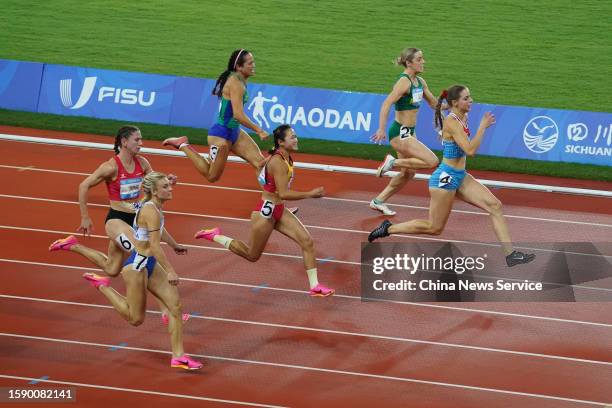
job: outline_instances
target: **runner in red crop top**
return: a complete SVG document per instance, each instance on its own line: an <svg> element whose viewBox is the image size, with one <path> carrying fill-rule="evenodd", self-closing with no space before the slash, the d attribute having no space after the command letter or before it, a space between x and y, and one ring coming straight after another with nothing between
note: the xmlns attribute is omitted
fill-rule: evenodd
<svg viewBox="0 0 612 408"><path fill-rule="evenodd" d="M221 235L220 228L199 231L195 238L202 238L219 243L238 255L252 262L258 261L273 230L277 230L298 244L302 248L306 272L308 277L311 296L328 296L334 293L333 289L328 288L318 282L314 243L309 233L295 215L284 207L283 200L298 200L306 198L318 198L324 195L324 187L319 187L307 192L302 192L291 190L290 186L293 179L293 162L289 154L298 150L298 139L293 129L288 125L281 125L273 131L275 146L271 156L262 170L258 178L263 187L262 197L251 216L250 244Z"/></svg>
<svg viewBox="0 0 612 408"><path fill-rule="evenodd" d="M110 202L110 209L105 220L105 231L110 240L107 254L79 244L77 238L73 236L58 240L51 244L49 250L70 250L80 254L99 267L109 276L117 276L121 270L124 260L134 247L133 240L134 235L132 226L136 210L135 205L141 197L141 187L144 176L152 171L151 166L147 160L138 154L143 143L140 130L134 126L123 126L118 131L115 140L114 148L116 155L103 163L79 185L79 202L81 214L81 223L77 231L87 235L93 233L93 224L87 209L87 198L89 190L104 181L106 185ZM170 245L178 255L186 253L186 248L180 245L170 236L164 234L161 239ZM173 185L176 181L176 176L167 175Z"/></svg>

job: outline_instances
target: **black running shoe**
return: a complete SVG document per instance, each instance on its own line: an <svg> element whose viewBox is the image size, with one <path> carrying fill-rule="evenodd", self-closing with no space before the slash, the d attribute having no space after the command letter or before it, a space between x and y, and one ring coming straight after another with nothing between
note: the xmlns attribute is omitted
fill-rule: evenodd
<svg viewBox="0 0 612 408"><path fill-rule="evenodd" d="M512 267L519 264L525 264L530 262L534 260L536 256L535 254L528 254L515 250L510 254L506 256L506 262L508 267Z"/></svg>
<svg viewBox="0 0 612 408"><path fill-rule="evenodd" d="M385 219L382 223L369 234L368 239L369 242L372 242L377 239L380 238L386 237L390 235L388 231L389 227L393 224L389 221Z"/></svg>

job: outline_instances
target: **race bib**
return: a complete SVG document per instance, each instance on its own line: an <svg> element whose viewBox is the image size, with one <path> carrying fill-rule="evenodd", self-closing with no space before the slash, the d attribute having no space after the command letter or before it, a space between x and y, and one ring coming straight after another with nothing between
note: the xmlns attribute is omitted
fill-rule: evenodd
<svg viewBox="0 0 612 408"><path fill-rule="evenodd" d="M452 183L453 179L453 177L447 173L443 171L442 172L440 175L438 186L439 187L444 187Z"/></svg>
<svg viewBox="0 0 612 408"><path fill-rule="evenodd" d="M209 154L211 161L214 161L216 158L218 151L218 146L214 145L213 144L210 148Z"/></svg>
<svg viewBox="0 0 612 408"><path fill-rule="evenodd" d="M131 252L133 250L134 246L132 242L129 239L124 233L121 233L115 240L123 250L127 252Z"/></svg>
<svg viewBox="0 0 612 408"><path fill-rule="evenodd" d="M400 134L399 132L400 139L404 139L410 137L414 135L414 129L407 126L401 126L400 129Z"/></svg>
<svg viewBox="0 0 612 408"><path fill-rule="evenodd" d="M423 98L423 88L413 88L412 91L412 104L416 106L419 106Z"/></svg>
<svg viewBox="0 0 612 408"><path fill-rule="evenodd" d="M136 253L134 259L132 263L132 268L136 271L140 271L145 267L147 263L148 257L140 254Z"/></svg>
<svg viewBox="0 0 612 408"><path fill-rule="evenodd" d="M275 204L271 201L265 200L260 210L260 214L265 218L269 218L271 217L273 213L275 208Z"/></svg>
<svg viewBox="0 0 612 408"><path fill-rule="evenodd" d="M121 200L125 200L134 199L139 197L142 181L142 177L136 177L138 178L124 179L120 180L120 190L119 192Z"/></svg>

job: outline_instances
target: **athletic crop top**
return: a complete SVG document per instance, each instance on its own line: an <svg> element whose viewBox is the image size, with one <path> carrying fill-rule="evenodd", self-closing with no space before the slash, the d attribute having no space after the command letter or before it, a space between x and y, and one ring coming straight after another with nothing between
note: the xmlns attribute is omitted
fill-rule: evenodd
<svg viewBox="0 0 612 408"><path fill-rule="evenodd" d="M163 234L164 224L164 217L160 210L158 209L152 201L146 201L137 211L134 219L133 228L135 232L135 239L141 241L147 241L149 238L150 231L143 227L138 226L138 217L141 210L144 206L149 204L153 205L155 209L159 212L161 220L160 227L160 234Z"/></svg>
<svg viewBox="0 0 612 408"><path fill-rule="evenodd" d="M225 98L221 95L219 110L216 122L217 124L222 125L228 128L239 128L239 122L234 118L232 105L230 100ZM244 86L243 105L246 105L248 98L248 93L246 85L244 81L238 77L240 81Z"/></svg>
<svg viewBox="0 0 612 408"><path fill-rule="evenodd" d="M451 159L455 159L460 158L465 156L465 152L461 148L454 140L446 140L442 139L443 147L443 158ZM462 126L464 131L469 138L471 136L470 131L466 123L464 122L453 113L451 111L450 116L454 117Z"/></svg>
<svg viewBox="0 0 612 408"><path fill-rule="evenodd" d="M128 173L118 155L114 155L114 159L118 168L117 176L115 180L106 183L109 197L110 200L117 201L125 201L137 199L140 195L141 187L145 174L143 169L137 156L134 159L135 165L133 173Z"/></svg>
<svg viewBox="0 0 612 408"><path fill-rule="evenodd" d="M259 174L258 179L259 183L262 185L264 190L271 193L275 193L277 189L273 176L267 172L267 162L266 164ZM278 155L281 157L286 164L288 168L288 173L289 180L288 187L290 187L293 180L294 175L293 170L293 161L290 156L288 161L280 152L276 151L269 160L271 160L273 156Z"/></svg>
<svg viewBox="0 0 612 408"><path fill-rule="evenodd" d="M403 95L395 104L395 110L398 111L410 110L414 110L419 108L423 97L423 84L420 78L416 77L418 84L417 86L414 85L406 73L401 73L398 79L403 77L407 78L410 82L410 87L406 94Z"/></svg>

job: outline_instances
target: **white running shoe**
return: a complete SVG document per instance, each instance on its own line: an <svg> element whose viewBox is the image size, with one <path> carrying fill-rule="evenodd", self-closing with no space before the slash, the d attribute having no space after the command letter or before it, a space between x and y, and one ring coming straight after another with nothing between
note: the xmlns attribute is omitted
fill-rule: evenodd
<svg viewBox="0 0 612 408"><path fill-rule="evenodd" d="M382 203L378 204L373 201L375 200L372 200L369 205L371 209L377 210L381 212L385 215L392 216L396 214L396 211L391 210L385 203Z"/></svg>
<svg viewBox="0 0 612 408"><path fill-rule="evenodd" d="M392 155L388 154L387 154L382 164L378 167L376 175L377 177L381 177L387 172L391 170L393 166L393 163L395 159Z"/></svg>

